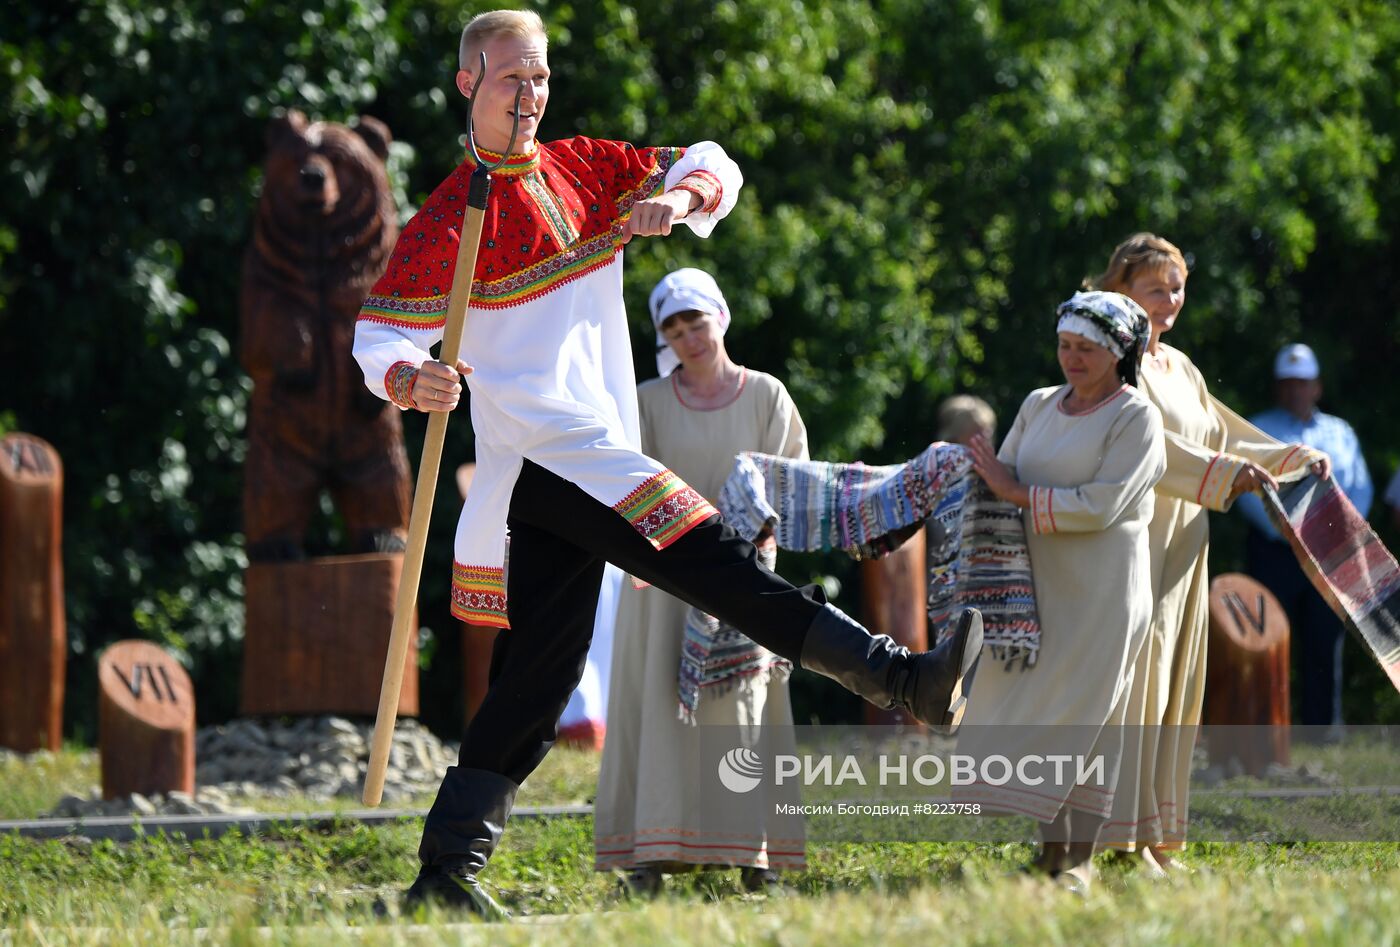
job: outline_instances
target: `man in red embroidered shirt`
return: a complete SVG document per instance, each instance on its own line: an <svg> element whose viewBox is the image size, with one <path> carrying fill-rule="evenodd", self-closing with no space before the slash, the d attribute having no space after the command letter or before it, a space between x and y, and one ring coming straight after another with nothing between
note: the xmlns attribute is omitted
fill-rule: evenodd
<svg viewBox="0 0 1400 947"><path fill-rule="evenodd" d="M465 734L458 766L449 769L425 825L419 877L407 894L409 904L431 898L492 917L503 913L476 881L498 842L519 785L552 747L558 720L584 667L605 560L739 628L764 647L830 677L882 707L901 706L935 727L955 724L963 703L962 684L981 648L980 617L972 613L937 651L913 655L884 636L876 637L827 603L816 587L796 588L757 563L754 548L723 524L712 506L667 468L641 453L632 359L622 296L622 248L635 236L665 236L679 223L705 238L736 202L743 175L713 141L682 148L647 148L581 137L546 143L535 140L548 100L550 75L544 26L534 13L502 11L476 16L463 31L457 88L469 96L483 51L486 71L472 111L475 135L487 161L500 159L518 118L517 146L493 177L462 346L467 359L452 367L433 361L428 349L441 340L472 163L470 157L437 187L401 235L387 270L365 301L357 326L355 353L371 390L404 408L447 412L458 406L463 375L470 386L477 470L456 534L451 610L459 618L504 629L495 644L488 692Z"/></svg>

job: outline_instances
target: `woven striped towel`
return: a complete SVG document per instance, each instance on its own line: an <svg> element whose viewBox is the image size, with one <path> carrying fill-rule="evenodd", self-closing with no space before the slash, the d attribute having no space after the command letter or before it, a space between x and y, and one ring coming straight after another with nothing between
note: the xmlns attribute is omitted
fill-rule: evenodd
<svg viewBox="0 0 1400 947"><path fill-rule="evenodd" d="M752 452L740 453L720 495L719 510L726 521L748 539L755 538L765 525L772 527L780 547L797 551L839 549L858 559L880 557L898 546L918 524L933 520L928 556L929 622L940 636L951 632L953 614L971 606L983 612L984 642L993 658L1022 668L1034 665L1041 640L1021 511L991 495L973 471L969 452L961 446L937 442L904 464L881 466L801 461Z"/></svg>
<svg viewBox="0 0 1400 947"><path fill-rule="evenodd" d="M1265 486L1264 504L1281 535L1285 537L1314 586L1400 690L1400 566L1332 478L1325 481L1312 474L1293 483L1282 483L1277 492Z"/></svg>

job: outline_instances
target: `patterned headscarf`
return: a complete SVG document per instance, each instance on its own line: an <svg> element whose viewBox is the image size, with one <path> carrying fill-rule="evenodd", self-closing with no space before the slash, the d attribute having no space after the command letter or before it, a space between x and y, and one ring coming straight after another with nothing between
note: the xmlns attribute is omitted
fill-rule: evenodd
<svg viewBox="0 0 1400 947"><path fill-rule="evenodd" d="M715 280L708 272L695 268L681 268L670 273L657 284L650 295L649 306L656 334L656 351L659 376L665 377L679 366L680 362L660 331L662 323L671 316L681 312L697 311L715 316L721 337L730 323L729 307Z"/></svg>
<svg viewBox="0 0 1400 947"><path fill-rule="evenodd" d="M1117 373L1124 382L1136 386L1138 365L1150 339L1150 320L1140 305L1123 294L1105 291L1080 291L1057 307L1057 331L1066 331L1081 335L1109 350L1118 358Z"/></svg>

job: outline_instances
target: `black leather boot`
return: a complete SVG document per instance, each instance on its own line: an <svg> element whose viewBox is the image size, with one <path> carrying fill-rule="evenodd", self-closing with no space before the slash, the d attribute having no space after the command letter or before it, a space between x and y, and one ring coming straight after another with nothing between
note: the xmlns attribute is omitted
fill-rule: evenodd
<svg viewBox="0 0 1400 947"><path fill-rule="evenodd" d="M477 876L498 845L519 787L502 775L484 770L449 767L426 821L419 854L422 865L419 875L404 897L403 910L410 911L417 905L431 901L442 907L463 909L485 920L504 920L511 916L479 884Z"/></svg>
<svg viewBox="0 0 1400 947"><path fill-rule="evenodd" d="M965 712L969 678L979 659L982 646L982 620L979 612L971 608L958 615L956 631L933 651L913 653L884 635L871 635L864 627L828 603L811 623L802 647L801 666L831 678L882 709L903 709L925 724L953 733Z"/></svg>

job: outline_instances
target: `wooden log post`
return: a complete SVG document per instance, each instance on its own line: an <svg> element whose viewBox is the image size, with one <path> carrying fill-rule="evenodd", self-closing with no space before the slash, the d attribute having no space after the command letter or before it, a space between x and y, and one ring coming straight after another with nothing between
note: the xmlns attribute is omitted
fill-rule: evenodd
<svg viewBox="0 0 1400 947"><path fill-rule="evenodd" d="M1261 583L1246 575L1228 572L1211 580L1209 591L1209 637L1203 721L1207 729L1210 762L1227 766L1233 758L1251 775L1262 775L1271 762L1287 766L1290 760L1289 659L1289 621L1279 602Z"/></svg>
<svg viewBox="0 0 1400 947"><path fill-rule="evenodd" d="M176 791L193 793L195 766L195 700L190 676L170 654L147 640L125 640L112 645L101 654L98 667L99 701L99 750L104 798L111 799L135 793L146 795Z"/></svg>
<svg viewBox="0 0 1400 947"><path fill-rule="evenodd" d="M297 562L251 564L246 573L246 618L240 712L246 715L290 715L337 714L373 716L376 711L403 558L402 554L369 554L354 556L333 556ZM397 714L416 717L419 708L416 641L409 642Z"/></svg>
<svg viewBox="0 0 1400 947"><path fill-rule="evenodd" d="M895 551L882 558L862 561L861 566L863 616L867 627L873 634L885 634L912 650L922 651L928 648L926 539L924 530L919 530ZM921 726L917 721L900 710L885 711L867 703L864 708L866 724Z"/></svg>
<svg viewBox="0 0 1400 947"><path fill-rule="evenodd" d="M24 752L42 749L57 750L61 747L66 655L67 650L61 554L61 514L63 473L59 455L49 444L31 435L15 433L0 439L0 746Z"/></svg>

